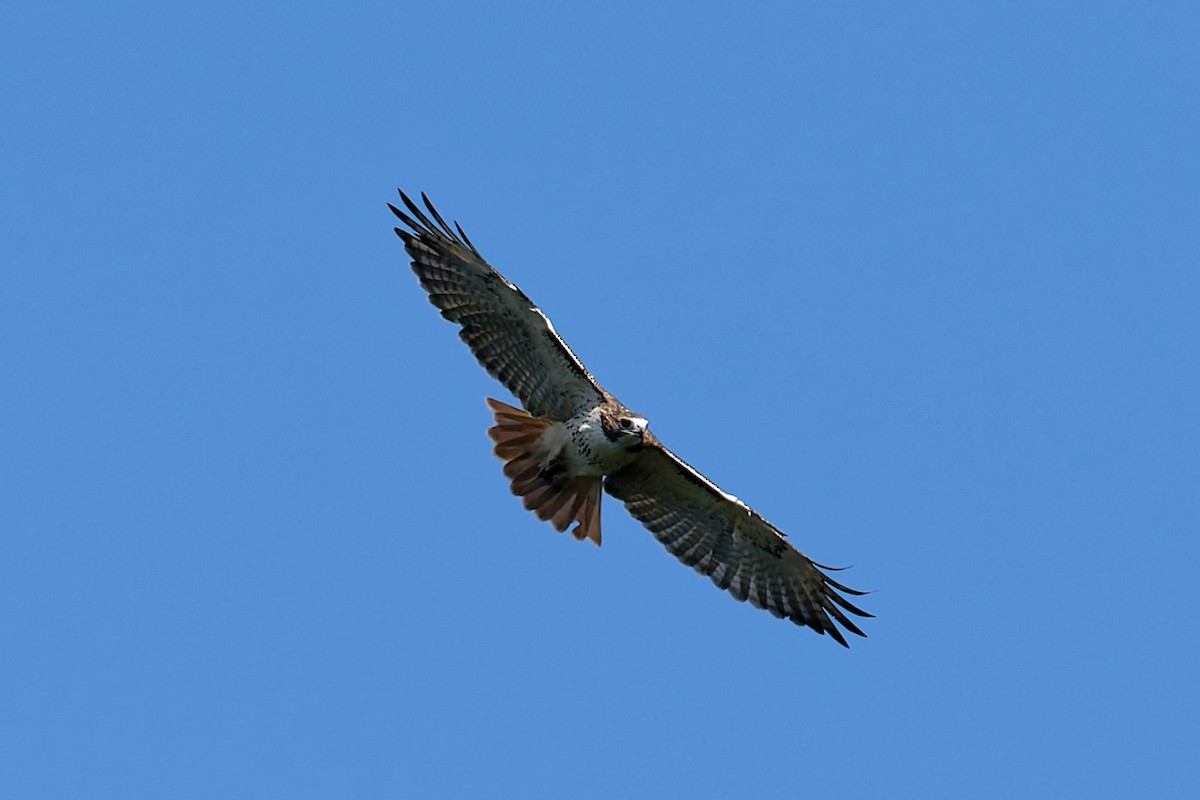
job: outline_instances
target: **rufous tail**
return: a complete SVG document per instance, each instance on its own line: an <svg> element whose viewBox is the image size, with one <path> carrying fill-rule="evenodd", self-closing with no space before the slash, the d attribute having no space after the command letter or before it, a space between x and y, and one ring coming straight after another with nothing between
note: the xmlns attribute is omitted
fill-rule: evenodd
<svg viewBox="0 0 1200 800"><path fill-rule="evenodd" d="M602 479L598 477L570 478L552 463L555 454L546 438L552 422L489 397L486 401L493 413L497 425L488 430L489 437L495 442L494 453L505 462L503 472L511 481L512 492L522 498L524 506L535 513L539 519L550 522L558 532L564 532L574 521L579 523L571 532L577 540L589 539L597 545L601 544L600 514Z"/></svg>

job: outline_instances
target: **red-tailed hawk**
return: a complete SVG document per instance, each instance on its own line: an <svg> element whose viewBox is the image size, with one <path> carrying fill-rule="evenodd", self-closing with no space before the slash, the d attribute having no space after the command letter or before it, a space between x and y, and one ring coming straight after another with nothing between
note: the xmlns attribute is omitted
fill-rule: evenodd
<svg viewBox="0 0 1200 800"><path fill-rule="evenodd" d="M460 335L486 370L521 400L524 410L487 398L496 423L488 432L513 491L531 511L563 533L574 523L573 536L600 544L601 488L619 500L671 553L737 598L848 645L835 622L854 634L865 636L844 612L870 618L838 593L863 595L835 581L822 571L832 569L811 561L789 543L784 534L741 501L723 491L665 447L649 430L648 422L604 390L555 331L548 318L517 288L489 265L457 224L451 229L422 193L426 213L401 191L400 196L409 213L388 205L409 230L397 228L420 282L444 318L461 326Z"/></svg>

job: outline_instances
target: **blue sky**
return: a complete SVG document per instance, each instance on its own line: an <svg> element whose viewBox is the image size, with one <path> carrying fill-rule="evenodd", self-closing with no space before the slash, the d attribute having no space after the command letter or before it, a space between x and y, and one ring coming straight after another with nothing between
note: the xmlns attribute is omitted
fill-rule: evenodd
<svg viewBox="0 0 1200 800"><path fill-rule="evenodd" d="M3 139L0 260L0 794L6 797L1064 797L1194 796L1197 786L1196 575L1200 526L1200 138L1200 13L1189 3L860 4L795 2L719 8L692 4L392 4L30 4L7 12L0 57ZM485 395L506 399L424 298L391 231L395 188L426 192L495 265L543 307L585 363L675 451L780 526L813 559L842 566L876 617L849 650L733 600L678 563L611 500L600 551L554 533L512 498L488 443Z"/></svg>

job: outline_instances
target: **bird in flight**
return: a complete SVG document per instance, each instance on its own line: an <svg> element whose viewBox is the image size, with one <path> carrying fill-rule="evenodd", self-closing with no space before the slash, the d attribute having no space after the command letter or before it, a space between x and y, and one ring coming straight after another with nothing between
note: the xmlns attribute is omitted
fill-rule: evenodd
<svg viewBox="0 0 1200 800"><path fill-rule="evenodd" d="M528 509L562 533L573 525L573 537L601 544L601 489L616 498L677 558L741 600L848 645L841 629L866 636L845 613L871 618L840 594L863 595L825 574L834 569L811 561L787 541L786 535L737 498L725 492L665 447L653 434L646 419L623 405L600 385L554 329L549 319L521 290L490 266L456 222L452 230L422 192L423 210L401 190L403 209L388 205L405 227L396 227L422 287L444 318L462 327L459 334L483 367L521 401L522 409L488 397L496 425L487 431L513 491Z"/></svg>

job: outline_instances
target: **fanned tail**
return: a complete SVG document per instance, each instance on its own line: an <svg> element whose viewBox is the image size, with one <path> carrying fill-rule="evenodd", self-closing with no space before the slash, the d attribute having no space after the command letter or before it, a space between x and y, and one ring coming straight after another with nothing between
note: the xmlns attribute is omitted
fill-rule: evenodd
<svg viewBox="0 0 1200 800"><path fill-rule="evenodd" d="M487 398L486 402L493 412L496 425L488 430L489 437L495 442L494 453L505 462L503 473L510 479L512 492L522 498L524 506L535 513L539 519L550 522L558 532L564 532L574 522L579 522L571 534L578 540L589 539L599 546L601 542L600 514L602 479L598 477L570 478L552 463L555 455L553 442L548 441L552 423L548 419L533 416L521 409L513 407L492 398Z"/></svg>

